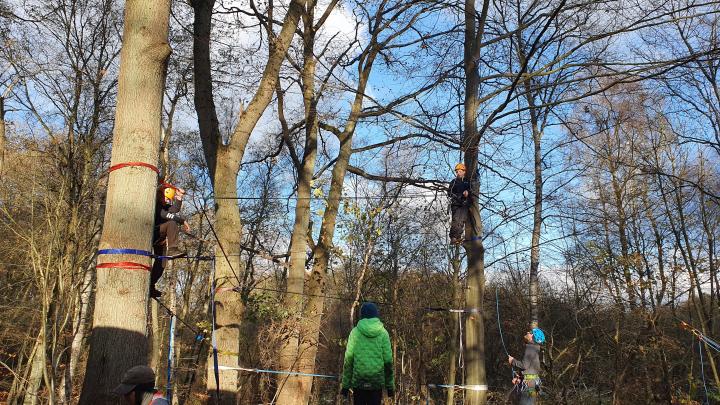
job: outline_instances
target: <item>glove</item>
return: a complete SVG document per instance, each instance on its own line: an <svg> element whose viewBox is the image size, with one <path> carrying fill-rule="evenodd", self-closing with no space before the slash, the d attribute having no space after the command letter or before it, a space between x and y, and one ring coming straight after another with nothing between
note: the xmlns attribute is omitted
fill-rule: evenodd
<svg viewBox="0 0 720 405"><path fill-rule="evenodd" d="M341 393L342 396L347 399L349 394L349 389L345 388L342 388Z"/></svg>
<svg viewBox="0 0 720 405"><path fill-rule="evenodd" d="M168 213L166 217L168 219L173 220L178 223L181 224L185 222L186 222L184 218L178 214L177 213L173 214L174 213Z"/></svg>
<svg viewBox="0 0 720 405"><path fill-rule="evenodd" d="M394 397L394 389L387 389L387 396L390 398Z"/></svg>

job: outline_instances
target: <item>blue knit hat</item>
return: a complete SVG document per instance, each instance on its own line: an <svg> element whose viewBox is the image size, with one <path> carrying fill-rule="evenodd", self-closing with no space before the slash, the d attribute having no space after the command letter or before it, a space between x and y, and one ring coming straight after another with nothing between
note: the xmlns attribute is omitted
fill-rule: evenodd
<svg viewBox="0 0 720 405"><path fill-rule="evenodd" d="M360 319L374 318L378 318L379 316L379 311L377 306L373 303L369 302L365 302L364 304L363 302L360 312Z"/></svg>

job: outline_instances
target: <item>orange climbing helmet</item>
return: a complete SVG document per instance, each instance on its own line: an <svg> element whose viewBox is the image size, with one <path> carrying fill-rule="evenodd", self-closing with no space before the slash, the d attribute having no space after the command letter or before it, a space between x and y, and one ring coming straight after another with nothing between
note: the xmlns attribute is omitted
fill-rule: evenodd
<svg viewBox="0 0 720 405"><path fill-rule="evenodd" d="M164 195L167 199L172 200L174 199L175 195L175 189L171 187L168 187L164 189Z"/></svg>
<svg viewBox="0 0 720 405"><path fill-rule="evenodd" d="M455 165L455 171L461 170L466 171L466 167L463 163L459 163Z"/></svg>
<svg viewBox="0 0 720 405"><path fill-rule="evenodd" d="M161 198L167 199L172 201L175 197L176 192L175 187L168 183L161 183L159 187L160 194L159 192L160 199Z"/></svg>

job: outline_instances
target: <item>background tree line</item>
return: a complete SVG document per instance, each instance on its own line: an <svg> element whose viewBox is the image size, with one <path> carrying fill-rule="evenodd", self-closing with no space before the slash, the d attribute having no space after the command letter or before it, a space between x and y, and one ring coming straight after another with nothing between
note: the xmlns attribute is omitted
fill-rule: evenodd
<svg viewBox="0 0 720 405"><path fill-rule="evenodd" d="M720 336L717 234L720 227L720 124L718 80L718 2L679 0L644 2L582 0L524 1L223 1L0 0L0 234L0 306L0 400L10 403L111 403L106 393L128 366L145 361L158 371L158 388L167 387L167 351L173 350L172 397L174 403L340 403L339 385L331 379L243 372L238 367L336 375L342 372L344 345L361 301L374 300L393 339L397 386L395 403L503 403L511 383L505 348L515 356L522 350L521 335L535 321L548 335L545 389L548 403L698 403L720 401L717 353L702 345L704 363L699 364L699 341L677 325L684 319L709 336ZM138 258L97 256L97 248L145 246L158 177L188 190L184 209L193 230L182 241L191 258L175 261L163 277L161 302L146 299L147 274L95 266ZM458 248L449 245L446 183L459 160L468 166L475 193L466 244ZM160 175L144 169L110 170L112 164L144 159L158 166ZM488 384L489 391L441 390L427 384ZM220 368L216 384L210 335L213 306ZM177 314L174 345L168 348L170 314ZM480 308L478 313L451 313L427 308Z"/></svg>

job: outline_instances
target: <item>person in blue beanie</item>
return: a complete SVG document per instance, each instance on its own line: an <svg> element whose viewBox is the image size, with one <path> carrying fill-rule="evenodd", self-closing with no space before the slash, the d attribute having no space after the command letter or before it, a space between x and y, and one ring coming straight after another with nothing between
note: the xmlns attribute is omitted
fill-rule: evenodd
<svg viewBox="0 0 720 405"><path fill-rule="evenodd" d="M382 390L386 389L388 397L394 396L394 374L391 342L388 333L379 318L379 310L375 304L367 302L362 304L360 314L360 320L349 334L344 360L342 383L342 394L346 399L351 389L355 405L380 405L382 401Z"/></svg>
<svg viewBox="0 0 720 405"><path fill-rule="evenodd" d="M513 383L521 383L519 405L534 405L539 394L541 381L539 375L541 368L542 345L545 341L544 333L540 328L534 327L523 336L526 342L525 351L522 360L518 360L511 356L507 356L509 364L522 370L522 377Z"/></svg>

